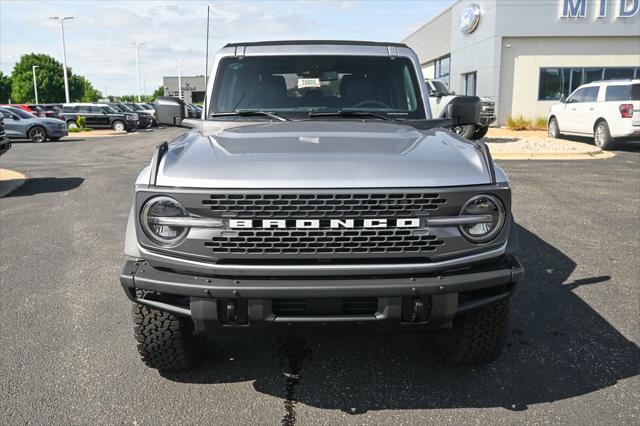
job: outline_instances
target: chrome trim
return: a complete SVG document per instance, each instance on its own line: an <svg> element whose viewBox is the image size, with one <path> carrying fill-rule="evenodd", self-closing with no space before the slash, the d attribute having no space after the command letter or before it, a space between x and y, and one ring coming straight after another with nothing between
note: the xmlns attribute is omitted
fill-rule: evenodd
<svg viewBox="0 0 640 426"><path fill-rule="evenodd" d="M198 228L219 228L224 226L223 220L219 219L188 217L149 217L148 221L159 225L163 225Z"/></svg>
<svg viewBox="0 0 640 426"><path fill-rule="evenodd" d="M492 222L494 218L490 215L468 215L464 216L453 216L447 217L427 218L426 222L427 226L451 226L472 224L481 223Z"/></svg>
<svg viewBox="0 0 640 426"><path fill-rule="evenodd" d="M362 275L382 273L390 274L397 273L420 273L437 271L455 267L468 265L472 263L491 259L503 255L506 249L507 241L500 246L483 252L448 260L418 263L384 264L335 264L301 265L295 263L297 259L291 259L292 263L287 265L279 264L218 264L201 261L173 257L158 253L152 252L139 245L139 249L143 257L150 262L153 266L157 265L173 269L177 268L188 271L192 271L196 273L247 276L260 276L321 274L330 275L334 274L345 275Z"/></svg>

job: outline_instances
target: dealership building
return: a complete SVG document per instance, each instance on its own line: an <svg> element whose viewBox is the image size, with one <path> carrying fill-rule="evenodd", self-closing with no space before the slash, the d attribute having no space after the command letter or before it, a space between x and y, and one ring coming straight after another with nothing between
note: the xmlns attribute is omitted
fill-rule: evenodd
<svg viewBox="0 0 640 426"><path fill-rule="evenodd" d="M182 98L185 102L190 104L197 103L203 103L206 91L205 80L204 76L182 76L179 78L176 76L163 77L163 82L164 96L173 96L178 97L180 93L179 86L179 81L182 87Z"/></svg>
<svg viewBox="0 0 640 426"><path fill-rule="evenodd" d="M499 125L503 125L507 117L521 115L527 118L546 116L551 106L580 85L591 81L615 79L640 78L640 0L458 0L406 38L404 42L415 50L420 59L425 77L441 79L455 93L491 97L495 102Z"/></svg>

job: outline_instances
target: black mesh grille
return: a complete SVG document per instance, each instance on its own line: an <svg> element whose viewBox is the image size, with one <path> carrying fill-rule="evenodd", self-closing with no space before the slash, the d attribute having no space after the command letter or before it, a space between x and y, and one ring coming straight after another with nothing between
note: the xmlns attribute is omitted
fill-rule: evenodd
<svg viewBox="0 0 640 426"><path fill-rule="evenodd" d="M211 209L217 216L230 217L272 219L292 218L297 219L310 218L319 219L328 217L337 219L354 218L392 218L402 214L402 217L410 217L418 215L425 211L433 212L447 201L434 193L360 193L358 194L214 194L203 200L203 204Z"/></svg>
<svg viewBox="0 0 640 426"><path fill-rule="evenodd" d="M354 316L373 315L377 312L378 306L377 298L346 298L342 299L272 299L272 312L277 316L288 317L295 316L334 315Z"/></svg>
<svg viewBox="0 0 640 426"><path fill-rule="evenodd" d="M286 230L282 229L261 229L237 231L234 235L215 237L210 241L205 242L205 246L210 247L213 252L219 254L329 254L334 253L343 254L360 253L364 254L373 253L412 253L431 252L444 245L444 241L439 239L434 235L420 235L418 231L403 229L315 229L311 230L301 229Z"/></svg>

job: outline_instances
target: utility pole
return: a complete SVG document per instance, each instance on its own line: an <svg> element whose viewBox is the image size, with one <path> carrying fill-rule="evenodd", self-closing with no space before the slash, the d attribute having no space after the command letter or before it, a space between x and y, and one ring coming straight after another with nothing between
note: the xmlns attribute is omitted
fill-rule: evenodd
<svg viewBox="0 0 640 426"><path fill-rule="evenodd" d="M72 16L68 16L66 17L51 17L48 19L57 20L60 24L60 28L62 45L63 57L63 73L64 79L65 95L66 103L70 103L69 94L69 87L67 74L66 57L66 51L64 33L64 20L71 19L75 18Z"/></svg>
<svg viewBox="0 0 640 426"><path fill-rule="evenodd" d="M135 46L136 58L137 80L137 94L138 102L141 102L140 82L140 78L139 57L138 47L141 45L147 44L144 42L134 42L131 44Z"/></svg>
<svg viewBox="0 0 640 426"><path fill-rule="evenodd" d="M182 95L181 76L181 59L179 59L177 60L178 68L178 78L179 98L182 99Z"/></svg>
<svg viewBox="0 0 640 426"><path fill-rule="evenodd" d="M40 67L36 65L33 65L32 68L33 79L35 98L35 103L38 104L39 104L38 98L37 83L35 71L37 67L38 68Z"/></svg>

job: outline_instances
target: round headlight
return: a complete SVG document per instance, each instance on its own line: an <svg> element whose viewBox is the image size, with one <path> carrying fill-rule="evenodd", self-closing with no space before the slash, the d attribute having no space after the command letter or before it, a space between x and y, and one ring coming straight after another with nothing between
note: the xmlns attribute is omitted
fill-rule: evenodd
<svg viewBox="0 0 640 426"><path fill-rule="evenodd" d="M178 201L166 196L160 196L150 199L143 207L141 213L141 224L145 233L151 240L160 245L165 246L170 246L175 245L183 240L189 232L189 227L181 226L177 226L171 223L171 218L190 217L185 208Z"/></svg>
<svg viewBox="0 0 640 426"><path fill-rule="evenodd" d="M503 204L498 198L491 195L478 195L471 198L463 207L460 213L461 216L468 216L479 215L486 216L486 221L479 222L460 225L459 228L462 234L470 241L474 243L485 243L495 238L501 230L505 220L505 210Z"/></svg>

